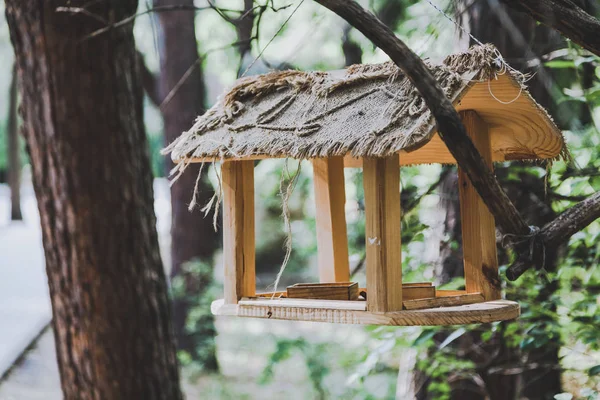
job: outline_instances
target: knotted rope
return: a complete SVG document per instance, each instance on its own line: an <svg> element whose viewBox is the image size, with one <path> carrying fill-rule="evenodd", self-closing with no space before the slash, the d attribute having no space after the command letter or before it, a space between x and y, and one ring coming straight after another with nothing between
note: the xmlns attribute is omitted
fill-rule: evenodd
<svg viewBox="0 0 600 400"><path fill-rule="evenodd" d="M520 235L508 233L503 235L501 242L502 246L506 249L510 247L529 247L529 259L533 261L536 247L540 246L542 253L542 261L541 266L535 266L539 270L545 270L546 252L545 244L541 232L542 234L540 227L529 225L530 233L525 235Z"/></svg>

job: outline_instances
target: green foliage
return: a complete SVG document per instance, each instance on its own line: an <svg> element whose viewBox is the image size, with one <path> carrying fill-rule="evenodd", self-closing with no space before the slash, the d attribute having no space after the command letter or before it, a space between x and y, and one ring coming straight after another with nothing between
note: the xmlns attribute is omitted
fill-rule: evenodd
<svg viewBox="0 0 600 400"><path fill-rule="evenodd" d="M171 284L171 294L174 300L184 301L192 305L185 321L185 329L195 346L193 355L184 350L178 351L178 358L186 373L190 377L197 377L203 372L206 362L213 362L215 350L215 330L213 318L210 309L212 301L222 292L222 288L215 284L212 277L213 269L210 264L196 260L182 264L182 272L173 278Z"/></svg>
<svg viewBox="0 0 600 400"><path fill-rule="evenodd" d="M326 349L327 344L320 343L316 344L307 341L303 338L289 340L287 339L277 340L275 351L271 354L267 365L263 371L260 380L261 383L268 383L273 377L273 370L275 365L290 358L294 351L299 351L305 358L309 374L309 378L319 399L325 399L325 389L323 385L324 378L328 371L323 355Z"/></svg>

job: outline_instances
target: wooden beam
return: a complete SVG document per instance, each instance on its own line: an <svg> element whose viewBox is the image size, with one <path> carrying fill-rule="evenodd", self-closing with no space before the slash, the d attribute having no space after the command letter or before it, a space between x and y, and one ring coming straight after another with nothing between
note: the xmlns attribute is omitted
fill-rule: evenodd
<svg viewBox="0 0 600 400"><path fill-rule="evenodd" d="M329 158L320 158L312 160L314 175L314 187L316 206L316 228L318 255L318 262L320 282L345 282L350 281L347 230L345 212L345 193L343 157L333 157Z"/></svg>
<svg viewBox="0 0 600 400"><path fill-rule="evenodd" d="M254 161L227 161L222 164L223 206L223 248L224 270L225 277L224 281L225 303L236 304L241 297L255 296L255 232L254 209Z"/></svg>
<svg viewBox="0 0 600 400"><path fill-rule="evenodd" d="M402 310L401 232L400 193L399 164L398 153L385 158L364 158L363 182L365 195L366 235L366 252L367 306L369 311L381 312Z"/></svg>
<svg viewBox="0 0 600 400"><path fill-rule="evenodd" d="M465 283L467 293L481 293L486 301L501 299L501 286L498 273L498 267L496 247L496 238L494 218L473 186L465 171L459 167L458 175L462 231ZM484 121L473 111L463 111L461 115L462 121L470 138L479 152L490 168L493 168L492 161L492 152L488 128Z"/></svg>

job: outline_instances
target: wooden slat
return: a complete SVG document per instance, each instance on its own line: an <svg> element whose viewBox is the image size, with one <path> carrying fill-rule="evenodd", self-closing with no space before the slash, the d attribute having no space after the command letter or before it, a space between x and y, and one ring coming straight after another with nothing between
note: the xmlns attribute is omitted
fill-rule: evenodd
<svg viewBox="0 0 600 400"><path fill-rule="evenodd" d="M427 286L432 287L434 283L430 282L415 282L413 283L402 283L402 288L416 287L420 287ZM367 289L365 288L360 288L359 291L365 291L365 293Z"/></svg>
<svg viewBox="0 0 600 400"><path fill-rule="evenodd" d="M413 287L413 286L417 287L426 286L433 286L433 282L412 282L410 283L402 283L402 287L404 288L409 287Z"/></svg>
<svg viewBox="0 0 600 400"><path fill-rule="evenodd" d="M223 300L218 300L212 303L211 308L212 313L216 315L230 315L244 317L336 323L405 326L456 325L460 324L486 323L517 318L521 312L518 303L506 300L500 300L467 305L389 312L375 312L365 311L367 302L359 301L313 300L295 299L243 299L237 305L225 304Z"/></svg>
<svg viewBox="0 0 600 400"><path fill-rule="evenodd" d="M501 290L498 269L494 218L473 186L464 171L459 168L459 187L465 278L465 285L467 293L482 293L485 300L495 300L501 298ZM492 167L490 138L487 126L475 112L471 111L461 112L462 120L471 139L486 162Z"/></svg>
<svg viewBox="0 0 600 400"><path fill-rule="evenodd" d="M347 287L354 284L353 282L320 282L318 283L297 283L292 286L296 287Z"/></svg>
<svg viewBox="0 0 600 400"><path fill-rule="evenodd" d="M398 154L383 158L364 158L363 182L365 195L366 239L366 261L367 301L369 311L381 312L402 310L401 232L399 163Z"/></svg>
<svg viewBox="0 0 600 400"><path fill-rule="evenodd" d="M366 301L360 301L331 300L321 299L291 299L285 298L272 300L267 298L244 298L240 300L239 305L260 306L276 307L295 308L304 308L330 310L349 310L362 311L366 310Z"/></svg>
<svg viewBox="0 0 600 400"><path fill-rule="evenodd" d="M349 270L347 230L345 214L345 191L343 157L332 157L325 159L321 158L312 160L314 175L314 187L316 206L316 226L318 257L319 277L321 282L344 282L350 280Z"/></svg>
<svg viewBox="0 0 600 400"><path fill-rule="evenodd" d="M402 284L402 293L403 301L417 299L429 298L433 298L437 296L436 288L429 283L420 284L416 283L410 284ZM364 291L367 295L367 300L369 296L367 288L359 288L359 293Z"/></svg>
<svg viewBox="0 0 600 400"><path fill-rule="evenodd" d="M455 296L467 294L466 290L446 290L440 289L442 290L436 290L436 297Z"/></svg>
<svg viewBox="0 0 600 400"><path fill-rule="evenodd" d="M402 295L403 301L419 299L435 298L436 294L436 288L433 286L406 286L402 285ZM367 291L367 300L369 295Z"/></svg>
<svg viewBox="0 0 600 400"><path fill-rule="evenodd" d="M284 299L287 295L287 292L285 291L280 291L276 292L271 292L257 293L253 296L258 297L270 297L279 298L284 297Z"/></svg>
<svg viewBox="0 0 600 400"><path fill-rule="evenodd" d="M474 293L472 294L467 294L455 296L447 296L425 299L406 300L403 303L405 309L410 310L425 309L439 307L444 307L461 305L479 303L484 301L483 296L479 293Z"/></svg>
<svg viewBox="0 0 600 400"><path fill-rule="evenodd" d="M358 288L358 283L346 282L348 283L336 283L328 284L324 283L318 284L298 284L287 287L287 298L319 299L338 300L357 300L359 295Z"/></svg>
<svg viewBox="0 0 600 400"><path fill-rule="evenodd" d="M225 277L224 281L225 303L236 303L241 297L254 296L255 292L255 233L254 210L254 161L229 161L222 164L223 204L223 253Z"/></svg>

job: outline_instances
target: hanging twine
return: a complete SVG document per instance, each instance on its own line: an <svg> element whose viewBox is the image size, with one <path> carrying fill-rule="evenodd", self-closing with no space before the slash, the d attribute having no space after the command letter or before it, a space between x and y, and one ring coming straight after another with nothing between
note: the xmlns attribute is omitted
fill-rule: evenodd
<svg viewBox="0 0 600 400"><path fill-rule="evenodd" d="M280 182L280 195L282 199L282 215L284 219L284 224L286 232L286 238L284 246L285 250L285 255L281 266L273 284L273 293L270 299L274 299L281 278L290 260L292 249L292 232L289 205L290 198L297 183L301 172L301 160L298 161L298 166L293 176L290 176L288 164L288 159L286 158ZM288 182L287 186L283 187L287 177Z"/></svg>

